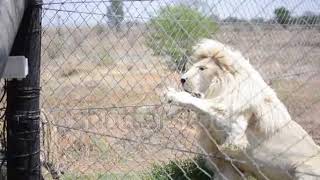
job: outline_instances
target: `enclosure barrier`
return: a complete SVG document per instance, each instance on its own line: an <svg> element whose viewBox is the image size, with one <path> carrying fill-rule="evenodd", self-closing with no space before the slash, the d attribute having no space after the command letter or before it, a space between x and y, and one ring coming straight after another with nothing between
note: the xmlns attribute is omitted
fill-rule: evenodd
<svg viewBox="0 0 320 180"><path fill-rule="evenodd" d="M25 30L17 38L11 55L24 55L29 58L30 68L41 67L41 97L40 101L41 113L41 139L40 144L41 160L44 166L42 173L45 179L133 179L192 180L197 179L208 180L219 174L219 170L212 170L204 159L209 158L237 164L233 167L241 177L246 178L236 165L248 162L225 155L214 155L204 151L197 138L199 129L206 133L207 127L202 126L192 111L170 104L163 98L168 87L180 88L180 77L193 63L191 56L192 46L202 38L210 38L218 40L239 50L259 72L267 83L276 91L278 96L288 109L293 120L299 123L316 142L320 144L319 121L320 95L318 89L320 85L319 61L320 31L320 3L315 0L268 0L262 1L188 0L47 0L36 5L35 11L25 11L28 17L38 14L42 4L42 27L39 26L39 17L33 18L35 22L24 21ZM40 176L39 139L39 70L31 70L27 80L8 82L8 106L7 110L8 130L8 172L10 177L19 179L23 176L36 179ZM283 158L283 153L289 152L298 143L305 140L306 136L302 136L280 152L275 153L270 159ZM260 179L268 179L260 169L264 168L257 162L252 162ZM40 47L40 27L41 31L41 66L38 61ZM309 174L314 178L318 178L319 174ZM316 160L317 154L309 160ZM216 138L209 133L208 138Z"/></svg>
<svg viewBox="0 0 320 180"><path fill-rule="evenodd" d="M41 35L41 1L35 0L21 1L17 0L13 1L1 1L2 4L10 4L5 6L0 6L2 12L9 10L14 12L6 17L1 14L0 18L7 18L6 24L1 27L1 34L7 37L7 41L0 41L1 45L5 45L3 56L7 56L10 49L11 42L15 39L10 54L12 56L25 56L28 60L29 73L25 79L20 80L14 79L8 80L6 84L7 98L6 116L7 130L7 179L18 180L26 180L24 179L35 180L40 179L41 172L40 157L40 137L39 118L40 114L39 107L40 85L40 69ZM22 16L24 14L17 33L14 39L14 34ZM3 64L5 58L1 58ZM24 12L24 6L26 7Z"/></svg>

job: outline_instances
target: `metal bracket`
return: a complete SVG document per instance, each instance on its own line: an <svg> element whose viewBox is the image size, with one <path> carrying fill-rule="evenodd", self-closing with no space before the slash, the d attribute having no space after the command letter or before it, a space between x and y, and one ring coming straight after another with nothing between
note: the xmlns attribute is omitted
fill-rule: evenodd
<svg viewBox="0 0 320 180"><path fill-rule="evenodd" d="M13 79L17 79L20 80L24 78L28 75L28 59L23 56L10 56L9 58L8 56L8 61L7 61L3 76L0 78L4 78L9 80Z"/></svg>

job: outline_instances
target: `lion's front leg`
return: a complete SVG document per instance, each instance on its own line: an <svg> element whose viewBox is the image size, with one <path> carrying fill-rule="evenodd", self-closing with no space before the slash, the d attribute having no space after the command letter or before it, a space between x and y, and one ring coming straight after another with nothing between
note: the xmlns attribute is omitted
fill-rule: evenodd
<svg viewBox="0 0 320 180"><path fill-rule="evenodd" d="M232 119L229 126L230 126L230 130L228 134L228 136L225 141L221 146L221 150L233 152L239 152L245 150L248 145L248 141L247 139L246 132L248 124L248 122L243 115L238 115L236 119Z"/></svg>

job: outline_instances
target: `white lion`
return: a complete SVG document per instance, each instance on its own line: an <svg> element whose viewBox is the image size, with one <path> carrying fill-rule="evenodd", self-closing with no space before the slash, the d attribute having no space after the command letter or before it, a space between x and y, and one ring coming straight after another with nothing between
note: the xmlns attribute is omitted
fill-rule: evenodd
<svg viewBox="0 0 320 180"><path fill-rule="evenodd" d="M273 179L277 180L296 179L320 179L320 149L302 127L292 120L285 106L278 98L276 94L264 81L260 75L244 57L238 52L217 41L213 40L205 39L195 46L193 57L197 62L182 76L181 81L184 91L180 92L170 88L166 95L169 100L182 106L189 107L197 112L200 130L199 143L203 150L211 156L208 161L215 169L219 175L218 179L229 179L234 180L244 178L243 174L250 174L260 179ZM239 161L231 161L225 158L220 158L226 156Z"/></svg>

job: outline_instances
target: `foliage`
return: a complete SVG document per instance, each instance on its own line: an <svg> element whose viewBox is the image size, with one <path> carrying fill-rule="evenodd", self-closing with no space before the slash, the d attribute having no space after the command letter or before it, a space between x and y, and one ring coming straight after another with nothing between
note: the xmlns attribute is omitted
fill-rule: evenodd
<svg viewBox="0 0 320 180"><path fill-rule="evenodd" d="M279 7L281 8L277 8L274 10L275 18L276 22L283 25L284 26L288 24L295 25L307 25L307 27L316 27L313 25L320 25L320 15L318 15L310 11L308 11L304 12L301 16L294 16L296 17L291 16L291 12L287 9L284 7Z"/></svg>
<svg viewBox="0 0 320 180"><path fill-rule="evenodd" d="M246 20L235 17L230 16L226 18L222 21L225 22L231 23L242 22L246 22Z"/></svg>
<svg viewBox="0 0 320 180"><path fill-rule="evenodd" d="M66 174L61 177L62 180L98 180L96 179L103 180L141 180L142 177L140 177L137 175L133 173L102 173L100 172L88 174L84 174L79 172L80 173L72 173Z"/></svg>
<svg viewBox="0 0 320 180"><path fill-rule="evenodd" d="M282 24L288 24L290 22L291 16L291 12L287 9L284 7L279 7L281 8L276 8L274 11L275 16L277 23Z"/></svg>
<svg viewBox="0 0 320 180"><path fill-rule="evenodd" d="M180 160L171 161L167 164L160 166L162 165L157 165L152 169L151 174L151 178L147 178L147 179L166 180L172 179L177 180L184 180L190 178L188 179L197 180L209 180L213 178L214 174L210 169L206 167L205 163L205 159L198 157L194 159Z"/></svg>
<svg viewBox="0 0 320 180"><path fill-rule="evenodd" d="M104 66L109 66L113 64L114 64L115 61L114 60L112 56L106 51L102 51L98 53L99 65Z"/></svg>
<svg viewBox="0 0 320 180"><path fill-rule="evenodd" d="M105 31L105 28L100 24L98 24L94 26L93 29L96 33L99 37L102 33L106 32Z"/></svg>
<svg viewBox="0 0 320 180"><path fill-rule="evenodd" d="M316 15L315 13L309 11L305 11L307 12L304 12L302 16L295 17L291 18L291 23L289 24L310 25L308 26L316 25L320 25L320 15Z"/></svg>
<svg viewBox="0 0 320 180"><path fill-rule="evenodd" d="M265 22L264 18L260 17L256 17L258 18L252 18L250 21L255 24L260 24Z"/></svg>
<svg viewBox="0 0 320 180"><path fill-rule="evenodd" d="M210 18L203 15L196 10L183 5L179 5L177 6L169 6L161 9L158 15L152 19L150 21L148 25L152 30L150 34L146 39L147 46L151 48L156 55L168 56L174 61L175 67L183 71L187 58L191 53L191 49L195 42L202 38L208 37L216 32L218 28L217 24Z"/></svg>
<svg viewBox="0 0 320 180"><path fill-rule="evenodd" d="M120 25L124 18L123 4L122 0L113 0L112 2L111 0L111 4L107 9L107 16L112 26L115 26L117 30L120 30Z"/></svg>

